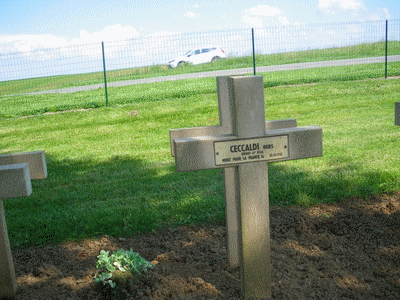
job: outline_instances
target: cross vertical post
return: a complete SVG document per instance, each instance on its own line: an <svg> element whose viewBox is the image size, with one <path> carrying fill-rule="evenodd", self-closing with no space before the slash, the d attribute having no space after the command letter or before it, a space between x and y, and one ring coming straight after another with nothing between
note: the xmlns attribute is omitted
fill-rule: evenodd
<svg viewBox="0 0 400 300"><path fill-rule="evenodd" d="M11 298L15 296L17 285L14 266L9 242L7 228L5 218L5 214L3 202L0 198L0 298L5 297Z"/></svg>
<svg viewBox="0 0 400 300"><path fill-rule="evenodd" d="M249 164L243 164L236 166L235 184L238 188L239 217L239 250L241 265L241 273L242 289L246 297L261 298L270 298L270 253L268 183L268 162L262 161ZM234 134L240 139L252 138L265 136L266 132L265 123L265 109L263 80L261 76L238 78L233 77L229 79L229 84L232 89L234 120Z"/></svg>
<svg viewBox="0 0 400 300"><path fill-rule="evenodd" d="M395 125L396 125L400 126L400 102L396 102L395 105Z"/></svg>

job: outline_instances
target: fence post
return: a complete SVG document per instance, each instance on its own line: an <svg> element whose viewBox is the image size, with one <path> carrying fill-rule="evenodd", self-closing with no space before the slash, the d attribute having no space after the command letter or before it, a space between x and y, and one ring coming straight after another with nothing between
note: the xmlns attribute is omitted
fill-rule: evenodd
<svg viewBox="0 0 400 300"><path fill-rule="evenodd" d="M252 28L252 42L253 58L253 70L255 76L256 74L256 70L255 55L255 49L254 34L254 28Z"/></svg>
<svg viewBox="0 0 400 300"><path fill-rule="evenodd" d="M102 50L103 66L104 75L105 91L106 103L106 107L108 107L108 98L107 87L106 70L105 59L104 46L104 42L102 42Z"/></svg>
<svg viewBox="0 0 400 300"><path fill-rule="evenodd" d="M388 20L386 20L386 26L385 43L385 79L387 79L387 68L388 52Z"/></svg>

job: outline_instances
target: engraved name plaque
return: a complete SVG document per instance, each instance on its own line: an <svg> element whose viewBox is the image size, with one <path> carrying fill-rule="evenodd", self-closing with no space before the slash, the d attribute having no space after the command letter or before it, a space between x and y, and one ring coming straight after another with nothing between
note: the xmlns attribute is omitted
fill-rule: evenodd
<svg viewBox="0 0 400 300"><path fill-rule="evenodd" d="M215 163L217 166L222 165L226 165L260 161L272 161L277 159L288 158L289 154L288 136L286 135L279 136L247 139L240 139L229 141L214 142L214 147Z"/></svg>

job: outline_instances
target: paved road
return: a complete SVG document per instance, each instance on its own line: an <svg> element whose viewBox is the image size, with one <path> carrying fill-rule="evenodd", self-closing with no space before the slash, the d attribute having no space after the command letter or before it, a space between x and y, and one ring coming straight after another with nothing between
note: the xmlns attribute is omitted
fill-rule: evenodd
<svg viewBox="0 0 400 300"><path fill-rule="evenodd" d="M253 73L253 68L243 68L239 69L235 69L195 73L158 77L146 78L142 79L112 82L107 83L107 87L120 87L146 83L149 83L187 79L222 76L225 75L237 75ZM383 63L386 57L382 56L380 57L375 57L354 59L350 59L327 61L300 63L259 67L256 68L256 73L302 69L313 68L353 65L377 63ZM27 93L26 94L32 95L58 93L69 93L99 89L100 88L104 88L104 83L98 84L58 89ZM388 62L400 61L400 55L388 56Z"/></svg>

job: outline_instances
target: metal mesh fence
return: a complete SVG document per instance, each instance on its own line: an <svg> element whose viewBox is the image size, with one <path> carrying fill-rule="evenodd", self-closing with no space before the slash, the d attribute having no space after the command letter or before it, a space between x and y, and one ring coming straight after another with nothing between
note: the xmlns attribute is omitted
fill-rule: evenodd
<svg viewBox="0 0 400 300"><path fill-rule="evenodd" d="M254 41L255 49L252 48L252 29L192 33L163 36L149 36L104 43L104 58L102 51L102 44L72 45L68 47L49 49L43 49L27 52L0 54L0 117L13 115L10 102L19 103L19 113L24 114L81 107L103 106L105 102L104 88L105 84L104 67L107 71L106 74L110 103L122 103L172 97L196 93L196 90L181 90L171 81L184 79L198 82L198 93L216 89L215 80L204 81L203 77L213 77L221 75L253 73L255 66L257 74L264 74L266 85L280 84L296 80L302 82L324 79L339 80L400 75L400 20L361 22L315 25L302 25L254 29ZM212 63L211 58L222 54L208 50L203 61L199 60L200 55L181 58L189 50L211 49L219 46L227 57ZM324 75L314 75L319 72L303 72L301 76L293 73L297 70L323 68ZM178 60L190 61L177 68ZM162 81L170 82L170 86L163 86ZM156 96L146 89L158 91ZM255 54L254 61L252 55L254 49ZM175 63L168 63L175 59Z"/></svg>
<svg viewBox="0 0 400 300"><path fill-rule="evenodd" d="M400 54L400 19L398 20L393 20L389 22L388 23L388 41L390 41L390 45L388 48L388 55L392 55L391 56Z"/></svg>
<svg viewBox="0 0 400 300"><path fill-rule="evenodd" d="M102 67L101 44L87 44L85 45L77 45L61 48L37 50L35 51L20 53L0 54L1 67L0 70L0 81L6 81L30 78L36 78L61 75L77 74L81 74L101 71Z"/></svg>

